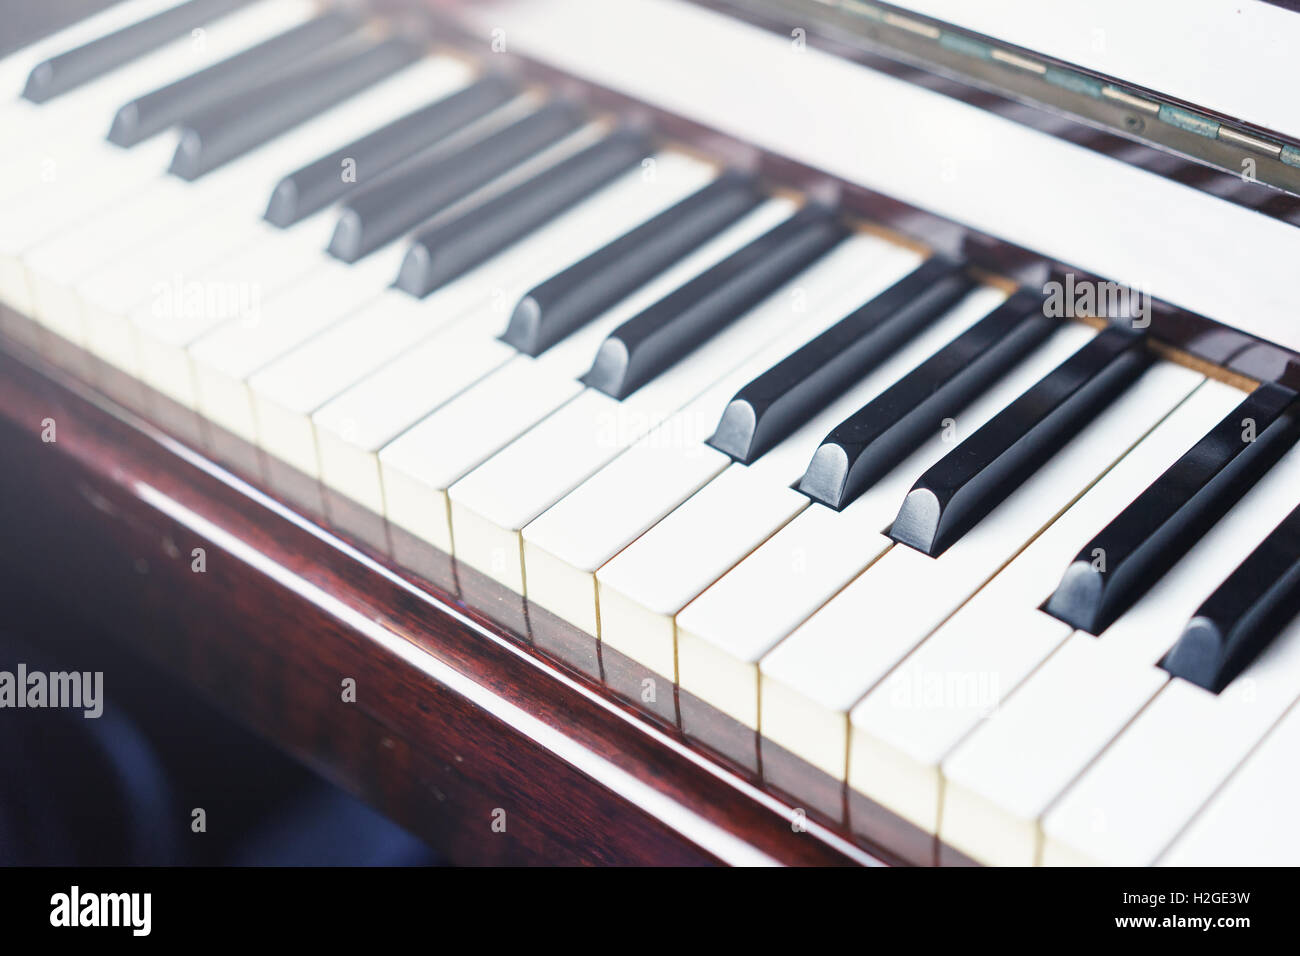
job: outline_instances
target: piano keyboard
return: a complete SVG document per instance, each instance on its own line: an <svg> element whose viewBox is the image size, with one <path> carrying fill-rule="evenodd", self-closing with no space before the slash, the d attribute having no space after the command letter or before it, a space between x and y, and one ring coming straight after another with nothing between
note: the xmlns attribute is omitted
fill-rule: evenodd
<svg viewBox="0 0 1300 956"><path fill-rule="evenodd" d="M763 755L786 752L975 860L998 865L1264 863L1295 860L1300 838L1289 823L1300 780L1292 755L1300 727L1300 409L1290 388L1216 375L1157 353L1144 329L1122 317L1049 318L1042 290L987 274L612 115L381 23L304 0L125 0L0 61L1 121L13 146L0 177L0 293L4 333L287 499L385 553L401 538L445 554L688 692L762 740Z"/></svg>

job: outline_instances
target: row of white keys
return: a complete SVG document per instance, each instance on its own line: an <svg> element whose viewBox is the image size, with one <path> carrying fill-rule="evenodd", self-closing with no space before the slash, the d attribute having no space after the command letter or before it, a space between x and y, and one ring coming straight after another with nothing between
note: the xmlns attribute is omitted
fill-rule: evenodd
<svg viewBox="0 0 1300 956"><path fill-rule="evenodd" d="M1240 401L1240 391L1207 380L946 622L855 707L851 713L850 786L930 833L938 832L942 760L1072 633L1070 626L1039 610L1084 542L1115 517Z"/></svg>
<svg viewBox="0 0 1300 956"><path fill-rule="evenodd" d="M540 417L558 405L550 394L561 388L581 389L574 377L584 371L600 341L589 342L593 329L608 331L610 322L604 317L539 359L521 355L498 338L507 317L494 304L487 314L468 315L347 389L313 414L323 483L377 513L385 512L378 457L379 451L403 433L421 427L433 413L465 389L490 396L461 427L471 434L491 433L493 414L504 420L521 405ZM549 252L519 271L513 282L526 288L546 279L690 194L715 175L714 166L681 153L663 152L655 157L657 176L648 180L640 169L629 170L523 240ZM454 443L438 446L437 463L471 454L471 446ZM462 469L462 473L532 425L536 418L510 433Z"/></svg>
<svg viewBox="0 0 1300 956"><path fill-rule="evenodd" d="M1138 603L1098 637L1076 631L1003 705L944 761L945 793L939 836L967 854L986 862L1031 865L1038 860L1042 841L1041 818L1051 805L1152 699L1169 678L1156 662L1175 642L1198 606L1300 501L1300 447L1286 454Z"/></svg>
<svg viewBox="0 0 1300 956"><path fill-rule="evenodd" d="M850 709L880 680L1186 396L1202 377L1170 362L1155 365L976 526L936 559L904 546L893 547L761 660L760 727L764 736L838 779L845 779ZM1076 347L1095 333L1080 326L1061 330L1058 336L1083 335Z"/></svg>
<svg viewBox="0 0 1300 956"><path fill-rule="evenodd" d="M439 96L452 94L471 80L471 73L459 60L431 56L401 71L231 163L191 183L168 176L151 185L146 193L108 211L84 228L36 249L27 263L38 282L44 276L42 299L57 297L58 307L38 309L36 317L65 337L133 375L138 375L133 325L128 318L163 290L183 281L196 290L205 279L205 269L225 259L260 264L268 276L266 283L287 284L319 260L334 219L326 209L284 231L270 226L259 218L275 184L282 176L353 137L364 134ZM105 261L88 250L109 246L105 238L120 230L145 241L124 244ZM60 263L78 262L78 255L92 262L94 268L72 270ZM263 299L273 294L272 286L265 284L257 290Z"/></svg>
<svg viewBox="0 0 1300 956"><path fill-rule="evenodd" d="M530 286L565 264L567 255L594 231L601 242L617 234L617 228L605 234L599 231L608 224L589 221L582 231L570 229L571 218L588 219L590 211L584 208L561 217L420 300L399 289L389 289L356 314L319 334L249 378L258 426L258 443L263 449L311 478L320 477L313 413L376 370L456 323L456 335L429 347L435 350L475 347L476 356L464 351L452 355L457 372L468 371L476 377L507 360L513 351L492 338L494 330L505 322L506 311ZM593 124L515 169L512 182L521 168L538 171L543 162L554 162L597 135L600 127Z"/></svg>
<svg viewBox="0 0 1300 956"><path fill-rule="evenodd" d="M1295 812L1300 800L1300 768L1295 757L1300 750L1300 706L1293 706L1159 860L1161 866L1221 866L1225 865L1292 866L1300 855L1300 828L1295 827Z"/></svg>
<svg viewBox="0 0 1300 956"><path fill-rule="evenodd" d="M801 289L817 302L849 279L845 276L834 277L814 264L796 280L700 346L689 355L620 402L589 388L452 486L449 492L454 553L459 560L499 581L517 593L524 594L521 529L625 449L759 350L791 323L791 290ZM782 198L769 200L731 229L747 230L745 241L756 238L789 216L794 206Z"/></svg>
<svg viewBox="0 0 1300 956"><path fill-rule="evenodd" d="M677 615L679 681L684 688L744 724L758 728L759 660L842 588L892 546L885 533L914 479L951 449L951 439L937 420L934 435L839 513L816 501ZM958 416L962 433L973 432L1052 369L1086 337L1086 332L1068 326L972 403ZM980 314L998 304L998 294L987 289L967 298L958 308ZM761 602L751 598L757 593L765 596Z"/></svg>
<svg viewBox="0 0 1300 956"><path fill-rule="evenodd" d="M592 636L598 635L596 572L605 563L725 469L731 459L705 444L726 406L739 388L808 340L812 326L793 329L637 441L524 527L522 534L527 597L536 604Z"/></svg>
<svg viewBox="0 0 1300 956"><path fill-rule="evenodd" d="M676 676L675 618L678 612L806 507L810 499L792 488L823 438L836 425L976 321L1005 296L990 289L938 319L750 465L734 463L597 572L601 640L665 676ZM857 300L842 299L833 309L843 318L917 266L915 255L887 256L877 269L865 269Z"/></svg>
<svg viewBox="0 0 1300 956"><path fill-rule="evenodd" d="M195 391L196 409L206 418L251 444L257 441L257 427L248 380L255 373L347 317L373 299L396 274L406 253L406 243L398 239L351 266L332 259L324 262L292 286L262 303L253 321L228 321L188 346L187 353Z"/></svg>
<svg viewBox="0 0 1300 956"><path fill-rule="evenodd" d="M405 435L381 454L390 510L401 526L418 528L420 536L445 550L451 546L450 527L447 518L447 490L456 480L584 390L577 378L589 368L601 342L615 328L721 261L754 236L752 228L743 221L712 238L577 333L534 360L520 355L498 373L500 381L487 380ZM532 401L533 391L522 391L530 397L527 403L502 398L516 383L523 389L536 388L540 400Z"/></svg>

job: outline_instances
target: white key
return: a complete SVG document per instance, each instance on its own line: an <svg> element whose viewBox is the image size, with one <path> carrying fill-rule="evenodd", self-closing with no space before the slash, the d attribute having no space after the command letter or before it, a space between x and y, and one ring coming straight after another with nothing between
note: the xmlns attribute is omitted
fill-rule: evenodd
<svg viewBox="0 0 1300 956"><path fill-rule="evenodd" d="M407 247L396 241L356 264L347 265L330 259L296 284L262 304L256 322L227 322L187 348L196 391L197 408L204 416L250 443L256 443L257 431L248 379L255 373L343 319L373 299L397 271Z"/></svg>
<svg viewBox="0 0 1300 956"><path fill-rule="evenodd" d="M325 484L380 515L385 511L377 452L444 395L451 397L507 362L516 354L511 347L486 334L484 316L473 315L424 340L322 406L310 418L315 434L319 476Z"/></svg>
<svg viewBox="0 0 1300 956"><path fill-rule="evenodd" d="M123 338L134 335L125 321L130 312L170 286L207 281L203 269L242 250L244 261L264 262L281 285L296 276L288 260L283 270L274 270L273 264L291 255L300 265L327 242L334 218L326 210L284 231L263 223L260 217L274 185L285 174L345 142L396 119L413 108L463 87L471 75L460 61L435 56L415 64L191 184L168 176L78 229L34 249L23 259L36 289L37 318L63 336L116 364L136 346L123 347ZM272 254L266 243L294 236L294 241ZM121 232L142 241L109 242L107 238ZM258 291L264 300L273 290L266 285ZM90 267L69 266L85 260ZM139 370L133 366L123 368L135 375Z"/></svg>
<svg viewBox="0 0 1300 956"><path fill-rule="evenodd" d="M1042 838L1040 818L1063 792L1151 699L1169 678L1155 663L1176 640L1196 608L1300 500L1300 448L1292 450L1139 601L1098 638L1077 631L999 710L944 761L945 790L940 837L974 858L996 864L1033 865L1039 858Z"/></svg>
<svg viewBox="0 0 1300 956"><path fill-rule="evenodd" d="M1295 756L1300 750L1300 707L1293 707L1162 857L1159 862L1161 866L1292 866L1300 855L1300 829L1295 828L1295 809L1300 800L1300 773Z"/></svg>
<svg viewBox="0 0 1300 956"><path fill-rule="evenodd" d="M550 374L544 367L517 356L500 369L444 406L381 450L378 459L383 511L392 524L449 554L452 550L447 489L464 473L499 450L498 435L521 435L536 423L537 418L559 408L583 390L579 382ZM481 432L474 429L476 417L487 425ZM322 460L328 454L322 441ZM502 398L510 394L528 398Z"/></svg>
<svg viewBox="0 0 1300 956"><path fill-rule="evenodd" d="M169 233L132 250L132 254L83 280L60 311L45 310L47 324L59 323L58 333L132 376L140 377L139 329L135 318L152 315L147 321L162 322L175 313L192 312L194 322L202 321L205 293L203 282L205 268L221 261L242 234L243 224L233 224L227 216L211 219L201 215L176 233Z"/></svg>
<svg viewBox="0 0 1300 956"><path fill-rule="evenodd" d="M87 309L75 288L32 275L36 314L41 323L65 338L83 346L113 333L121 334L125 323L131 324L124 334L131 339L135 355L141 355L141 340L155 338L173 346L193 340L195 328L205 328L231 320L254 323L262 303L327 260L318 241L323 226L332 225L332 215L325 210L282 232L249 219L224 229L220 222L207 221L204 238L189 245L180 240L164 255L150 256L147 249L136 251L140 258L122 262L119 277L142 276L147 261L157 270L151 282L138 286L135 307L121 319L103 309ZM231 255L222 254L236 248L245 250ZM167 361L181 358L175 353ZM131 370L141 375L138 365Z"/></svg>
<svg viewBox="0 0 1300 956"><path fill-rule="evenodd" d="M838 779L845 779L849 709L1002 566L1193 389L1201 376L1168 363L1154 366L974 528L936 559L904 546L891 549L760 661L763 735ZM1076 328L1064 328L1049 343L1079 334ZM1084 340L1095 333L1084 329Z"/></svg>
<svg viewBox="0 0 1300 956"><path fill-rule="evenodd" d="M1300 625L1292 625L1253 663L1218 695L1179 679L1171 680L1044 818L1043 865L1151 865L1300 695Z"/></svg>
<svg viewBox="0 0 1300 956"><path fill-rule="evenodd" d="M105 203L103 183L92 175L68 177L67 166L52 159L47 180L31 183L21 199L0 211L6 226L0 234L0 299L16 310L30 315L33 311L31 288L20 256L24 250L74 223L77 219L98 208ZM115 176L113 190L106 201L111 201L114 196L128 193L144 184L146 180L161 176L171 150L165 138L155 138L136 147L142 164Z"/></svg>
<svg viewBox="0 0 1300 956"><path fill-rule="evenodd" d="M586 391L450 488L453 537L458 558L523 594L520 532L523 527L613 458L775 337L790 321L790 290L815 291L817 299L836 294L857 277L832 268L839 264L834 251L799 277L800 286L788 286L694 351L691 355L620 402L593 390ZM790 207L781 200L772 200L738 224L755 226L754 235L760 234L787 214ZM521 474L529 475L526 485L518 481ZM817 306L809 306L808 314L818 314Z"/></svg>
<svg viewBox="0 0 1300 956"><path fill-rule="evenodd" d="M310 416L315 410L363 376L457 317L488 293L476 288L472 298L466 295L468 286L456 283L422 301L397 290L389 290L345 320L334 325L251 376L248 381L253 398L260 447L310 476L318 477L317 451Z"/></svg>
<svg viewBox="0 0 1300 956"><path fill-rule="evenodd" d="M676 680L674 616L690 599L806 506L808 499L791 488L772 484L744 466L734 463L596 573L601 641L658 673Z"/></svg>
<svg viewBox="0 0 1300 956"><path fill-rule="evenodd" d="M494 392L496 401L480 405L471 421L443 415L443 420L463 421L462 431L490 444L483 454L460 467L461 475L581 389L574 377L586 368L600 340L591 336L612 329L611 319L605 316L538 359L522 356L496 338L502 323L474 319L433 337L337 396L313 415L321 461L321 480L372 510L383 514L378 451L485 375L476 388ZM648 183L640 169L629 171L538 231L537 241L555 251L554 260L536 262L542 281L664 209L713 178L713 167L683 154L663 153L656 158L658 176ZM439 460L464 462L470 447L457 442L439 447ZM494 387L492 370L508 373L511 367L529 368L537 364L542 374L507 375ZM509 429L522 406L532 417L514 430ZM547 375L565 386L548 389ZM538 272L520 276L520 284L530 282ZM493 440L503 424L508 433Z"/></svg>
<svg viewBox="0 0 1300 956"><path fill-rule="evenodd" d="M179 272L155 283L149 301L133 310L129 318L137 363L136 373L145 383L187 408L196 407L196 393L186 348L209 330L231 322L256 325L261 321L262 303L326 260L318 251L280 258L278 252L286 241L284 237L267 237L265 256L249 259L237 256L233 262L213 264L195 274Z"/></svg>
<svg viewBox="0 0 1300 956"><path fill-rule="evenodd" d="M974 859L993 865L1036 865L1040 849L1039 816L1079 770L1116 736L1137 710L1158 691L1164 680L1163 672L1152 666L1120 667L1093 636L1075 631L1041 668L1022 684L992 717L944 761L945 793L939 834L943 840ZM1050 715L1045 725L1035 726L1028 718L1038 715ZM1031 761L1047 761L1043 767L1030 766Z"/></svg>
<svg viewBox="0 0 1300 956"><path fill-rule="evenodd" d="M673 420L644 437L523 529L525 575L529 599L594 637L598 632L596 570L616 553L729 466L730 458L696 440L684 448L671 441ZM718 415L735 391L733 387L718 405Z"/></svg>
<svg viewBox="0 0 1300 956"><path fill-rule="evenodd" d="M1239 402L1242 393L1216 382L1204 382L1174 411L899 666L852 710L849 782L854 788L930 833L938 832L942 759L1070 635L1071 627L1039 610L1080 548L1132 501L1135 489L1146 488Z"/></svg>
<svg viewBox="0 0 1300 956"><path fill-rule="evenodd" d="M973 307L957 308L929 326L751 465L735 464L598 571L601 639L626 655L667 676L675 676L675 615L810 503L808 498L791 487L802 473L819 443L834 426L960 334L1005 297L997 290L985 290ZM900 278L897 272L884 271L874 277L879 281L851 304L834 310L842 317ZM745 603L757 604L750 594Z"/></svg>

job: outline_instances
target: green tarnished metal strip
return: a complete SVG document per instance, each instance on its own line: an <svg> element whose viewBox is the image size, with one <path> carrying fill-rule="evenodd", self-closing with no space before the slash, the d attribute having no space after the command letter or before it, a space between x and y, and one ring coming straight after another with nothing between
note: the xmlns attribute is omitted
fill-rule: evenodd
<svg viewBox="0 0 1300 956"><path fill-rule="evenodd" d="M940 45L955 52L980 59L988 60L992 59L991 47L987 45L961 35L946 33L942 33L939 39Z"/></svg>
<svg viewBox="0 0 1300 956"><path fill-rule="evenodd" d="M1044 76L1046 81L1060 87L1082 94L1091 96L1095 98L1101 98L1102 83L1094 78L1076 72L1055 67L1048 67Z"/></svg>
<svg viewBox="0 0 1300 956"><path fill-rule="evenodd" d="M1008 65L1037 72L1045 82L1074 93L1096 99L1109 99L1127 103L1130 107L1153 111L1159 120L1169 125L1206 138L1225 140L1245 150L1274 156L1288 166L1300 168L1300 147L1278 144L1253 134L1236 133L1232 126L1224 126L1208 115L1169 104L1162 104L1141 94L1112 84L1109 97L1104 92L1105 82L1075 70L1049 65L1031 56L1027 57L963 34L935 29L931 35L938 45L953 53L984 61L1002 61ZM819 0L829 6L837 6L877 22L891 22L884 9L864 0Z"/></svg>
<svg viewBox="0 0 1300 956"><path fill-rule="evenodd" d="M1206 116L1177 107L1166 105L1161 105L1158 116L1162 121L1193 133L1212 138L1217 137L1220 124Z"/></svg>

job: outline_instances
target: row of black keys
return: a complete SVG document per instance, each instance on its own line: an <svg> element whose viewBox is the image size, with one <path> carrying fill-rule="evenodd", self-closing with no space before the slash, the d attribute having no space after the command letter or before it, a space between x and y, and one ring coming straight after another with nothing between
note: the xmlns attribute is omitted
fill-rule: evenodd
<svg viewBox="0 0 1300 956"><path fill-rule="evenodd" d="M573 103L553 103L462 148L421 158L420 153L509 101L519 90L505 77L488 77L286 175L272 194L265 219L285 228L343 198L349 187L337 174L342 158L351 158L375 178L344 204L329 250L344 262L357 260L581 127L585 117ZM354 15L335 11L127 104L115 116L108 138L126 148L177 122L182 130L171 172L196 179L415 60L420 49L406 40L358 40ZM1293 392L1264 384L1081 551L1044 609L1075 626L1097 634L1117 618L1218 520L1298 437ZM1139 375L1151 360L1142 333L1113 325L926 472L909 493L889 533L899 542L937 556L992 510ZM930 436L934 422L963 408L1048 336L1057 323L1043 315L1040 296L1023 290L832 430L819 446L798 488L831 508L844 508ZM956 263L933 259L741 389L727 408L710 443L742 464L755 461L968 292L974 283ZM655 377L804 269L848 234L832 211L810 206L613 331L583 382L621 400ZM537 287L519 302L503 338L522 352L536 357L760 203L763 195L749 178L731 173ZM395 283L415 296L426 295L570 207L647 155L647 134L625 128L485 203L416 235ZM1216 691L1230 681L1295 614L1300 570L1294 513L1206 603L1164 665ZM79 85L238 4L235 0L194 0L48 61L34 69L24 94L38 103ZM1244 418L1258 423L1254 442L1240 438ZM1097 548L1109 557L1103 569L1092 563Z"/></svg>
<svg viewBox="0 0 1300 956"><path fill-rule="evenodd" d="M1081 549L1043 610L1079 629L1098 635L1140 599L1300 438L1300 405L1294 390L1267 382L1253 392ZM1153 360L1144 332L1112 324L932 466L914 483L888 533L896 541L937 557L1006 499L1143 372ZM939 421L961 410L1058 326L1044 315L1041 296L1022 290L831 430L796 487L829 507L843 508L928 439ZM972 281L956 264L933 259L744 386L730 403L709 443L739 463L752 462L805 422L964 294ZM1217 693L1259 655L1300 609L1300 509L1296 510L1206 602L1161 665L1171 672Z"/></svg>

